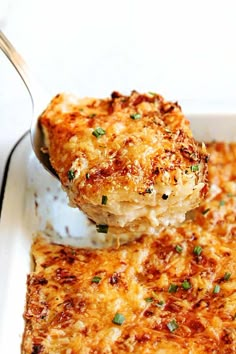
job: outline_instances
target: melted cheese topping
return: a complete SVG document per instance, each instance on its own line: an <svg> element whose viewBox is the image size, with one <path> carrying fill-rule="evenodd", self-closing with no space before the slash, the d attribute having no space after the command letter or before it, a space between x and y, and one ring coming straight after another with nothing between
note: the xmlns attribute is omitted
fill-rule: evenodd
<svg viewBox="0 0 236 354"><path fill-rule="evenodd" d="M75 248L51 243L41 235L35 239L32 250L36 265L35 271L29 274L26 310L24 316L26 320L26 325L23 342L23 353L83 353L146 353L171 354L236 353L236 196L236 144L211 143L208 147L211 157L209 167L210 191L206 200L199 208L189 215L189 219L181 227L164 229L157 237L147 235L117 249L113 248L97 250ZM124 316L122 324L115 324L113 320L117 313Z"/></svg>
<svg viewBox="0 0 236 354"><path fill-rule="evenodd" d="M188 121L183 114L178 104L165 101L162 96L155 94L143 94L133 91L130 96L123 96L115 91L109 99L77 99L72 96L64 94L59 95L54 98L39 119L45 134L45 139L51 163L60 178L63 187L68 194L71 205L81 209L97 224L108 224L113 233L126 233L128 239L132 238L135 234L137 238L142 234L144 229L148 232L155 232L164 226L171 224L175 225L184 220L186 212L198 206L207 191L207 155L204 145L198 144L192 136ZM104 195L108 201L103 205L102 200Z"/></svg>

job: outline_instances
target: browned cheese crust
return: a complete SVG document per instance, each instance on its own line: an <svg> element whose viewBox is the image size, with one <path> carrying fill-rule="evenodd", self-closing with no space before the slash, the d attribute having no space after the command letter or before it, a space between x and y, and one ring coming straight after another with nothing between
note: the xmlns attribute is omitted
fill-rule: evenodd
<svg viewBox="0 0 236 354"><path fill-rule="evenodd" d="M206 200L180 228L171 227L161 232L158 239L147 235L117 249L113 248L98 250L76 248L49 243L39 236L34 242L32 251L36 264L35 271L29 274L26 310L24 315L26 322L23 344L23 353L64 353L68 354L87 353L156 353L201 354L206 353L227 354L236 352L236 172L236 144L213 143L208 146L211 157L209 166L210 190ZM120 316L121 324L112 323L117 312Z"/></svg>
<svg viewBox="0 0 236 354"><path fill-rule="evenodd" d="M171 224L175 225L183 221L186 212L198 206L207 191L207 155L205 147L195 141L190 130L189 122L183 114L178 104L165 101L162 96L155 94L143 94L133 91L130 96L124 96L116 92L112 93L111 98L103 99L81 99L68 95L62 94L55 97L41 116L39 120L45 134L45 139L51 163L58 174L64 188L68 193L71 204L80 208L94 221L98 224L108 224L114 233L129 232L136 232L137 236L145 232L155 232L164 226Z"/></svg>

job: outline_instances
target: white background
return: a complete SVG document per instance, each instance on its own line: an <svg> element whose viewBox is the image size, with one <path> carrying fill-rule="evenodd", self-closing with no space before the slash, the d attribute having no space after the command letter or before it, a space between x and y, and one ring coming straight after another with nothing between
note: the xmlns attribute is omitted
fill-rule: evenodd
<svg viewBox="0 0 236 354"><path fill-rule="evenodd" d="M236 2L227 0L223 1L159 0L121 0L117 1L107 0L0 0L0 16L2 29L28 63L32 70L45 88L53 95L62 91L71 91L83 96L108 96L113 89L128 92L132 89L143 91L154 91L162 94L166 97L183 103L184 110L204 109L207 104L213 112L223 110L227 111L234 110L236 99ZM13 144L30 126L31 116L30 99L18 77L4 55L0 53L0 184L6 158Z"/></svg>

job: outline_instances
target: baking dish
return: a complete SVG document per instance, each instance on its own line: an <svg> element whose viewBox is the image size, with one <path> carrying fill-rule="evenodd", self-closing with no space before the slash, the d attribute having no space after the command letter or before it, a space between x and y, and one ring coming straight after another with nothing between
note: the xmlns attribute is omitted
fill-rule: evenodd
<svg viewBox="0 0 236 354"><path fill-rule="evenodd" d="M50 226L64 238L65 242L75 243L81 246L94 246L92 236L95 231L94 227L80 211L69 207L66 195L61 189L59 182L46 172L36 159L31 148L29 133L26 133L16 145L12 152L7 165L2 195L2 203L0 233L0 270L1 278L0 301L1 305L0 322L0 352L5 354L10 353L20 353L20 348L24 326L23 314L26 294L26 278L31 269L30 248L33 233L40 229L47 228L50 232ZM236 114L197 114L189 116L194 136L200 141L210 141L214 140L235 141L236 123Z"/></svg>

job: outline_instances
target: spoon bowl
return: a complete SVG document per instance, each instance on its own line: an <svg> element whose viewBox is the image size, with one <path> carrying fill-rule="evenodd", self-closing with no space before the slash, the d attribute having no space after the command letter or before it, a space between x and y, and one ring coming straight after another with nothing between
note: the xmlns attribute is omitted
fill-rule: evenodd
<svg viewBox="0 0 236 354"><path fill-rule="evenodd" d="M46 170L52 175L58 179L58 177L55 171L51 165L48 154L44 153L43 150L45 149L44 138L42 130L38 122L38 118L48 104L50 100L46 94L46 91L42 89L31 73L25 61L17 51L1 30L0 33L0 48L14 67L18 73L22 80L28 92L31 99L32 107L32 121L30 131L32 147L37 158Z"/></svg>

